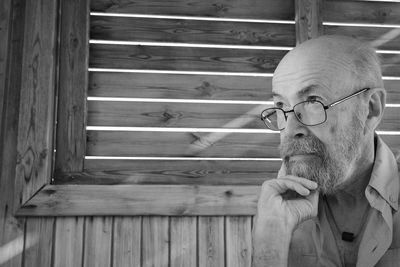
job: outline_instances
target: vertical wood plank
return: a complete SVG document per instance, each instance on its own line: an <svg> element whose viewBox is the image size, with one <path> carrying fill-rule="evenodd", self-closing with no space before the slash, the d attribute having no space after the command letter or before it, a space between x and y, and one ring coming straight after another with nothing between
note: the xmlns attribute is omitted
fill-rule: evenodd
<svg viewBox="0 0 400 267"><path fill-rule="evenodd" d="M169 266L169 245L170 241L169 236L169 218L164 216L163 217L157 216L144 216L142 226L142 267L165 267Z"/></svg>
<svg viewBox="0 0 400 267"><path fill-rule="evenodd" d="M26 3L26 13L23 52L20 100L17 145L17 161L16 172L17 194L20 199L20 204L25 202L45 184L50 181L53 146L54 96L55 88L55 75L57 12L57 1L49 0L28 0Z"/></svg>
<svg viewBox="0 0 400 267"><path fill-rule="evenodd" d="M225 253L224 230L224 216L200 216L198 224L198 241L199 247L198 251L199 263L199 267L204 267L225 266Z"/></svg>
<svg viewBox="0 0 400 267"><path fill-rule="evenodd" d="M83 237L84 217L58 217L56 220L56 225L54 251L54 266L66 267L73 266L82 266Z"/></svg>
<svg viewBox="0 0 400 267"><path fill-rule="evenodd" d="M315 38L323 34L322 19L322 15L321 9L322 5L321 0L295 0L295 11L296 33L296 43L299 44L305 41L310 39Z"/></svg>
<svg viewBox="0 0 400 267"><path fill-rule="evenodd" d="M89 217L85 218L85 225L84 258L84 266L102 267L106 267L111 266L111 260L112 228L112 217L108 216L109 217Z"/></svg>
<svg viewBox="0 0 400 267"><path fill-rule="evenodd" d="M83 162L85 154L86 133L85 129L86 123L86 100L88 81L88 50L89 8L89 1L85 0L71 0L69 1L61 1L61 14L60 53L60 68L59 79L57 125L57 148L55 168L55 172L77 172L83 170Z"/></svg>
<svg viewBox="0 0 400 267"><path fill-rule="evenodd" d="M52 254L53 234L53 230L55 219L51 217L37 217L33 218L28 218L26 222L25 247L23 263L23 267L28 267L30 266L35 267L39 266L42 267L51 266L52 262Z"/></svg>
<svg viewBox="0 0 400 267"><path fill-rule="evenodd" d="M141 266L141 225L142 221L141 217L137 216L138 217L115 217L114 220L113 257L113 266Z"/></svg>
<svg viewBox="0 0 400 267"><path fill-rule="evenodd" d="M228 267L243 267L250 266L251 262L251 253L252 249L251 238L251 216L230 216L226 218L226 242L227 264Z"/></svg>
<svg viewBox="0 0 400 267"><path fill-rule="evenodd" d="M194 216L190 217L171 217L170 222L171 240L170 247L171 245L170 262L170 266L182 267L189 266L197 267L197 217Z"/></svg>

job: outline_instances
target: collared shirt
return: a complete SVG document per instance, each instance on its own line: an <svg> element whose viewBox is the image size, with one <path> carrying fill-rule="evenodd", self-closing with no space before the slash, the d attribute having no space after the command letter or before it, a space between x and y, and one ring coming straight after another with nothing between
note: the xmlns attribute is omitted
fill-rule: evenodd
<svg viewBox="0 0 400 267"><path fill-rule="evenodd" d="M371 207L358 250L356 267L367 267L371 266L384 267L400 267L400 212L398 212L399 188L399 179L397 163L393 154L384 142L376 135L376 149L375 160L369 183L365 191L365 195ZM289 266L298 267L322 266L327 267L331 267L343 266L343 258L335 240L335 236L328 220L328 215L326 206L322 204L322 198L320 198L318 216L315 218L304 222L294 231L291 242L289 256Z"/></svg>

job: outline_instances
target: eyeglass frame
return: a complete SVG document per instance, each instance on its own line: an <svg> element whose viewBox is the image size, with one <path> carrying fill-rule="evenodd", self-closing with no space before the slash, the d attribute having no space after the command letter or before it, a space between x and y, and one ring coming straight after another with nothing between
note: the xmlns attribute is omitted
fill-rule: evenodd
<svg viewBox="0 0 400 267"><path fill-rule="evenodd" d="M268 128L275 131L280 131L285 130L286 126L284 128L276 130L271 128L267 125L265 121L266 117L262 115L265 111L273 109L275 110L278 109L282 111L284 115L285 119L285 122L287 122L287 117L288 119L287 113L289 113L293 112L297 120L298 121L302 124L306 126L316 126L325 123L327 119L327 115L326 110L343 102L354 97L371 89L371 88L367 87L362 89L342 98L331 103L327 105L324 105L321 101L317 100L308 100L302 101L293 106L294 107L290 110L286 111L281 108L277 107L269 108L263 110L260 115L261 119ZM325 120L319 123L309 125L304 123L298 118L296 113L294 111L295 107L300 104L307 102L318 102L323 106L325 114Z"/></svg>

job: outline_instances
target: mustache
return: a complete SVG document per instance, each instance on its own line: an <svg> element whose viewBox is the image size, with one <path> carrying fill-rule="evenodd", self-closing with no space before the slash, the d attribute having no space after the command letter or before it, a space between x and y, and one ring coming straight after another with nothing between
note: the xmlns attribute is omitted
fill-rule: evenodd
<svg viewBox="0 0 400 267"><path fill-rule="evenodd" d="M310 135L300 138L295 139L295 138L284 137L284 138L279 146L280 154L281 158L285 160L294 155L303 154L314 154L319 157L324 158L326 155L327 150L325 146L317 137Z"/></svg>

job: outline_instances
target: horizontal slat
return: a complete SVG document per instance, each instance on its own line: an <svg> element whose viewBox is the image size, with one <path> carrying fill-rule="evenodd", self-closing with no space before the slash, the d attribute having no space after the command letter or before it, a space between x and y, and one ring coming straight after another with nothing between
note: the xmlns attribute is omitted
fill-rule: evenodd
<svg viewBox="0 0 400 267"><path fill-rule="evenodd" d="M113 97L152 98L194 99L212 99L216 100L220 99L231 100L261 100L265 101L271 98L271 77L241 77L229 76L207 75L188 75L154 74L121 73L99 72L90 72L88 96ZM400 103L400 90L397 90L399 101ZM400 89L400 81L398 81L399 87Z"/></svg>
<svg viewBox="0 0 400 267"><path fill-rule="evenodd" d="M101 40L142 41L149 42L168 42L191 43L214 44L245 45L280 46L295 46L295 26L291 24L250 23L240 22L201 21L197 20L183 20L167 19L145 18L131 18L109 17L93 16L91 19L91 29L90 38Z"/></svg>
<svg viewBox="0 0 400 267"><path fill-rule="evenodd" d="M323 17L323 21L345 22L360 23L367 23L390 24L396 24L400 25L400 7L399 3L382 2L362 1L323 1L322 11Z"/></svg>
<svg viewBox="0 0 400 267"><path fill-rule="evenodd" d="M209 186L193 185L47 185L16 212L18 216L66 216L123 215L173 215L177 216L188 215L254 215L256 210L256 204L258 197L260 186L221 186L213 185Z"/></svg>
<svg viewBox="0 0 400 267"><path fill-rule="evenodd" d="M153 74L121 73L99 72L91 72L89 76L89 96L110 97L154 98L187 99L240 100L251 100L266 101L271 100L271 77L243 77L229 76L207 75L187 75ZM400 103L400 80L385 80L384 83L388 94L387 99L387 103Z"/></svg>
<svg viewBox="0 0 400 267"><path fill-rule="evenodd" d="M400 28L390 28L368 27L358 27L350 26L352 27L342 26L323 26L324 34L341 35L356 37L357 39L368 42L377 49L388 50L400 50Z"/></svg>
<svg viewBox="0 0 400 267"><path fill-rule="evenodd" d="M121 160L99 159L85 159L85 171L82 173L76 173L64 174L55 178L57 184L188 184L221 185L259 185L269 177L275 177L281 165L281 161L271 160L266 161L238 160Z"/></svg>
<svg viewBox="0 0 400 267"><path fill-rule="evenodd" d="M87 156L139 156L160 157L164 156L189 157L239 157L246 158L279 157L278 146L280 141L279 133L268 134L264 133L202 133L180 132L124 132L102 131L88 131L87 150ZM382 138L396 154L400 151L400 135L381 135Z"/></svg>
<svg viewBox="0 0 400 267"><path fill-rule="evenodd" d="M223 104L185 103L168 103L124 102L116 102L88 101L88 126L116 126L149 127L185 127L190 128L194 127L201 128L248 128L263 129L266 127L260 119L260 114L262 110L272 106L270 105ZM378 129L385 130L400 131L400 107L387 107L385 111L383 119Z"/></svg>
<svg viewBox="0 0 400 267"><path fill-rule="evenodd" d="M380 54L379 56L381 60L382 70L383 75L388 76L394 76L399 77L400 75L400 54Z"/></svg>
<svg viewBox="0 0 400 267"><path fill-rule="evenodd" d="M180 15L189 16L221 17L236 18L267 19L294 20L294 3L290 0L282 0L278 1L272 0L253 0L250 5L248 2L239 0L219 0L218 2L212 1L190 0L179 0L173 1L155 0L151 1L147 0L123 0L118 2L111 0L91 0L91 10L101 12L123 13L146 14Z"/></svg>
<svg viewBox="0 0 400 267"><path fill-rule="evenodd" d="M200 71L250 72L273 72L280 59L288 52L287 51L271 50L225 49L211 48L167 47L151 46L90 44L90 67L95 68L111 68L134 69L173 70Z"/></svg>

